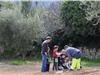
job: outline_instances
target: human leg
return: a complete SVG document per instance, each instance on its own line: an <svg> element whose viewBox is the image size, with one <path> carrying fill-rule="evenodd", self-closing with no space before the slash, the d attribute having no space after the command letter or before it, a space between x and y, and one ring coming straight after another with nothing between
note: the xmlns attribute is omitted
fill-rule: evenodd
<svg viewBox="0 0 100 75"><path fill-rule="evenodd" d="M41 72L46 72L46 68L47 60L47 56L43 54L42 55L42 65Z"/></svg>
<svg viewBox="0 0 100 75"><path fill-rule="evenodd" d="M75 58L72 59L71 69L74 70L76 66L77 62L77 59Z"/></svg>
<svg viewBox="0 0 100 75"><path fill-rule="evenodd" d="M77 62L76 69L80 69L80 67L81 59L79 59L81 58L77 59Z"/></svg>

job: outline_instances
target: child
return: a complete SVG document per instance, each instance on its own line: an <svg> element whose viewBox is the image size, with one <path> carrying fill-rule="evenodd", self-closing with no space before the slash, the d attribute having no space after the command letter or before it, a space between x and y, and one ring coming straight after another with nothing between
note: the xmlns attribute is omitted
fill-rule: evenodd
<svg viewBox="0 0 100 75"><path fill-rule="evenodd" d="M58 71L58 59L57 54L59 46L57 45L54 46L53 55L53 72L54 70Z"/></svg>
<svg viewBox="0 0 100 75"><path fill-rule="evenodd" d="M67 55L65 50L63 49L62 49L60 57L60 67L61 65L63 69L70 69L71 62L68 57L68 55Z"/></svg>
<svg viewBox="0 0 100 75"><path fill-rule="evenodd" d="M67 68L65 64L66 55L64 51L64 49L62 49L60 57L60 61L61 65L64 69L68 69Z"/></svg>
<svg viewBox="0 0 100 75"><path fill-rule="evenodd" d="M71 62L68 57L66 57L65 64L68 70L70 70Z"/></svg>

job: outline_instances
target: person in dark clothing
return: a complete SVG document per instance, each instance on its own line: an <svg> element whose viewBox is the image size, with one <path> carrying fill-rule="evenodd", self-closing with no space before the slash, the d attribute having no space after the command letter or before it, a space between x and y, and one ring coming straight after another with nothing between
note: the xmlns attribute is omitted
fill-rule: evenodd
<svg viewBox="0 0 100 75"><path fill-rule="evenodd" d="M69 69L70 71L70 66L71 62L68 57L68 55L67 55L65 50L63 48L62 50L60 58L60 61L63 68L64 69Z"/></svg>
<svg viewBox="0 0 100 75"><path fill-rule="evenodd" d="M42 63L41 72L47 72L48 71L47 67L48 57L48 50L49 48L48 43L50 43L52 39L49 35L47 38L46 36L46 40L42 43L42 49L41 53L42 57Z"/></svg>
<svg viewBox="0 0 100 75"><path fill-rule="evenodd" d="M64 69L68 69L67 68L65 64L65 60L66 56L65 54L61 54L60 59L61 65Z"/></svg>

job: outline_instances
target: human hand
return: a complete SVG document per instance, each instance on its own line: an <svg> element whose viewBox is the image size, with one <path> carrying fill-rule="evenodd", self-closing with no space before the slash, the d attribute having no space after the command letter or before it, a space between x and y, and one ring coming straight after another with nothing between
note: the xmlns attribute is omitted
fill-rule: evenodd
<svg viewBox="0 0 100 75"><path fill-rule="evenodd" d="M47 52L45 52L46 57L47 56Z"/></svg>

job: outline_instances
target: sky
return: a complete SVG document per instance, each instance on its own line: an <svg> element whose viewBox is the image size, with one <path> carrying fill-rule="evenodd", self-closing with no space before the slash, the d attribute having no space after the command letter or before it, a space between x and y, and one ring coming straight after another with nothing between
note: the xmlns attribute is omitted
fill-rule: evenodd
<svg viewBox="0 0 100 75"><path fill-rule="evenodd" d="M48 2L49 1L49 2L56 1L63 1L65 0L0 0L1 1L44 1Z"/></svg>
<svg viewBox="0 0 100 75"><path fill-rule="evenodd" d="M48 2L59 1L100 1L100 0L0 0L1 1L43 1L47 2L50 1Z"/></svg>

